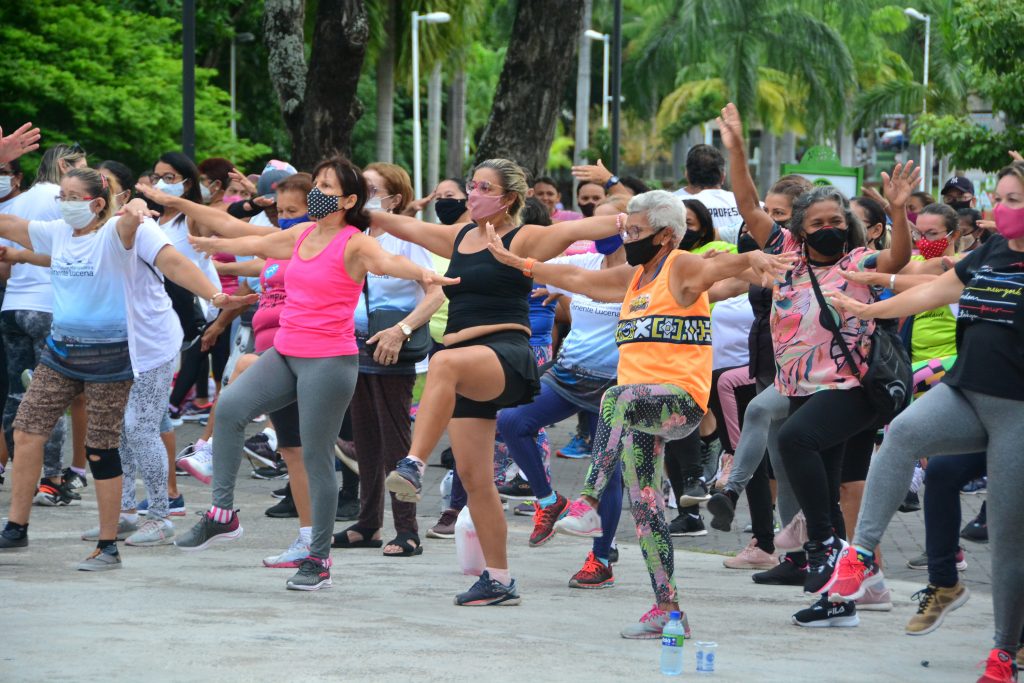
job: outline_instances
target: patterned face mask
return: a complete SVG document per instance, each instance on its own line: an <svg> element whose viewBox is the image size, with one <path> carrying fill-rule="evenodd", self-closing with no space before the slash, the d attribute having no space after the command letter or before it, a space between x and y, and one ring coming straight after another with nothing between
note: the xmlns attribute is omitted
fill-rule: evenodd
<svg viewBox="0 0 1024 683"><path fill-rule="evenodd" d="M326 195L318 188L314 187L309 193L307 197L307 214L314 219L322 219L330 214L340 210L340 197L333 195Z"/></svg>

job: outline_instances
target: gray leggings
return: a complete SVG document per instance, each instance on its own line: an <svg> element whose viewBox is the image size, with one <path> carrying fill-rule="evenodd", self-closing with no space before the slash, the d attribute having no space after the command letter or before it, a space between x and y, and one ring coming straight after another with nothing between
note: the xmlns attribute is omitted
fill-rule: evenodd
<svg viewBox="0 0 1024 683"><path fill-rule="evenodd" d="M993 584L992 594L995 619L995 646L1013 652L1017 650L1024 621L1024 569L1020 554L1020 531L1024 526L1024 498L1019 494L1024 485L1024 461L1021 457L1021 445L1024 441L1024 402L957 389L940 382L917 400L891 423L882 446L872 460L854 540L858 547L871 549L878 545L889 522L903 500L913 475L915 461L920 458L986 451L989 476L987 500L989 533L991 541Z"/></svg>
<svg viewBox="0 0 1024 683"><path fill-rule="evenodd" d="M329 556L338 498L338 489L334 466L334 446L357 381L358 359L357 355L320 358L301 358L282 355L271 348L252 366L227 387L218 401L214 432L213 505L222 508L232 508L235 481L242 455L245 428L254 416L284 408L302 397L299 407L299 424L303 459L309 482L313 527L310 555L321 559Z"/></svg>
<svg viewBox="0 0 1024 683"><path fill-rule="evenodd" d="M165 519L168 515L168 461L165 447L160 437L160 427L167 412L166 408L176 360L172 358L168 363L137 375L132 385L125 409L125 419L122 427L120 455L123 473L121 510L136 510L136 474L141 473L149 504L149 518Z"/></svg>
<svg viewBox="0 0 1024 683"><path fill-rule="evenodd" d="M726 487L737 494L741 494L761 462L767 446L777 485L777 508L784 527L799 512L800 508L789 482L780 454L778 443L778 432L788 415L790 403L787 397L781 395L773 385L769 385L749 403L744 413L744 420L740 438L735 450L733 465Z"/></svg>

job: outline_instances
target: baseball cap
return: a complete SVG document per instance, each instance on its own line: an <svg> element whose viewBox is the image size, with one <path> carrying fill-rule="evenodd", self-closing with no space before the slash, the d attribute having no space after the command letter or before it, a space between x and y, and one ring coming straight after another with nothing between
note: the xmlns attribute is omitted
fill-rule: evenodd
<svg viewBox="0 0 1024 683"><path fill-rule="evenodd" d="M952 176L947 180L942 189L940 194L945 195L954 190L973 195L975 191L972 181L963 176Z"/></svg>
<svg viewBox="0 0 1024 683"><path fill-rule="evenodd" d="M257 183L257 196L275 198L277 185L286 178L294 174L294 170L291 171L275 168L268 166L260 176Z"/></svg>

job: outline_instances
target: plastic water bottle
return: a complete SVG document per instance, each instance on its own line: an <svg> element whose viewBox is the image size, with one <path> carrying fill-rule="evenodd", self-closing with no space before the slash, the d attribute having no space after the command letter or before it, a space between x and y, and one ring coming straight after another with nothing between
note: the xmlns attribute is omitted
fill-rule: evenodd
<svg viewBox="0 0 1024 683"><path fill-rule="evenodd" d="M440 492L442 497L441 512L443 512L450 507L452 484L454 475L454 470L449 470L445 477L442 480L440 486Z"/></svg>
<svg viewBox="0 0 1024 683"><path fill-rule="evenodd" d="M455 526L455 542L457 558L463 574L479 576L486 567L482 549L467 505L458 514Z"/></svg>
<svg viewBox="0 0 1024 683"><path fill-rule="evenodd" d="M665 625L662 635L661 672L666 675L681 675L684 666L683 650L685 630L681 620L681 612L672 610L669 622Z"/></svg>

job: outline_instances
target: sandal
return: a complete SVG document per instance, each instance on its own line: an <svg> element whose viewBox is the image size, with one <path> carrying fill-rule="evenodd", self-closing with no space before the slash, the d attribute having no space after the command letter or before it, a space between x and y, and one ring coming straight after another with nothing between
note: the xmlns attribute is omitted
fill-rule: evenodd
<svg viewBox="0 0 1024 683"><path fill-rule="evenodd" d="M383 546L383 539L372 539L373 536L379 529L370 529L352 525L344 530L333 535L332 548L341 548L345 549L358 548L379 548ZM351 541L348 534L349 530L361 536L359 540Z"/></svg>
<svg viewBox="0 0 1024 683"><path fill-rule="evenodd" d="M423 551L423 547L417 534L408 532L401 532L392 540L385 545L390 545L397 546L403 549L400 553L392 553L384 552L383 555L387 557L407 557L420 555Z"/></svg>

